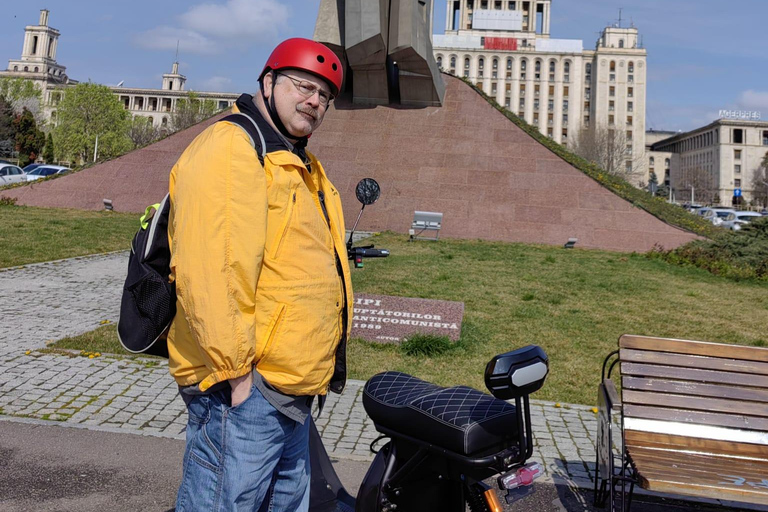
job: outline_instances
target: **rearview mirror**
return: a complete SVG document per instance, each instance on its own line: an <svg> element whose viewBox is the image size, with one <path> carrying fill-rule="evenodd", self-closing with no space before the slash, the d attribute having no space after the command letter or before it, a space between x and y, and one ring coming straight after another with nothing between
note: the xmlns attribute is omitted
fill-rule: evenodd
<svg viewBox="0 0 768 512"><path fill-rule="evenodd" d="M380 187L376 180L369 178L364 178L357 183L356 190L356 198L364 205L369 205L375 203L378 199L380 195Z"/></svg>

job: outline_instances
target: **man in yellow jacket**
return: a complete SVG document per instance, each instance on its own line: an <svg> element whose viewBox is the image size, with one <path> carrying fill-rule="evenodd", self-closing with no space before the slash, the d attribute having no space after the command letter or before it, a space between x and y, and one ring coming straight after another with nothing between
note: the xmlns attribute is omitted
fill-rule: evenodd
<svg viewBox="0 0 768 512"><path fill-rule="evenodd" d="M260 77L260 93L240 96L234 109L258 126L259 140L255 148L250 135L233 122L219 121L204 131L187 148L171 171L169 234L172 274L177 290L177 313L168 334L169 368L179 387L189 412L183 476L176 503L176 511L262 510L307 511L309 498L308 418L313 397L343 390L346 375L345 344L351 325L353 300L345 243L345 228L339 195L316 158L305 149L308 136L319 127L330 103L341 87L343 70L340 60L325 45L304 39L290 39L275 47ZM261 147L263 166L256 151Z"/></svg>

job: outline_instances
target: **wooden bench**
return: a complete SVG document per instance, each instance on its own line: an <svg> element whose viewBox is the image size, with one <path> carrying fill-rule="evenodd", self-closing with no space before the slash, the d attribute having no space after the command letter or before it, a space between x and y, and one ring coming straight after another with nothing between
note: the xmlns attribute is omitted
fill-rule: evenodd
<svg viewBox="0 0 768 512"><path fill-rule="evenodd" d="M768 506L768 348L624 335L619 339L619 349L605 359L599 393L595 504L603 507L609 500L612 511L629 511L635 484L651 491L749 503ZM621 398L611 377L612 370L618 365L620 372Z"/></svg>

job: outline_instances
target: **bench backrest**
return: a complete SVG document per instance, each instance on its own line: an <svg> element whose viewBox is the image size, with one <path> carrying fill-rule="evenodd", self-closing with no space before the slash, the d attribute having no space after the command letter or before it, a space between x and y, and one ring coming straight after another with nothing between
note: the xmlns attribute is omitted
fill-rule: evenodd
<svg viewBox="0 0 768 512"><path fill-rule="evenodd" d="M438 230L441 228L443 214L438 212L415 211L412 227L415 228Z"/></svg>
<svg viewBox="0 0 768 512"><path fill-rule="evenodd" d="M764 348L626 335L620 338L620 364L622 383L622 403L626 431L635 439L642 433L644 438L659 443L680 444L680 439L687 439L684 444L694 445L704 451L726 452L735 455L761 457L768 455L768 349Z"/></svg>

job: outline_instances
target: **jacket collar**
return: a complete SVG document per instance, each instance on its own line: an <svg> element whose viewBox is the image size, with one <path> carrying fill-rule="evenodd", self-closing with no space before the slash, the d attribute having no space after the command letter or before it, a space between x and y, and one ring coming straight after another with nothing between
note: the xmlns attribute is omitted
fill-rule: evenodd
<svg viewBox="0 0 768 512"><path fill-rule="evenodd" d="M296 144L293 144L273 128L263 116L254 103L252 95L244 93L236 100L235 105L239 111L252 117L256 122L264 138L266 146L265 153L280 151L288 151L298 156L304 163L308 163L309 159L306 153L307 138L300 139Z"/></svg>

